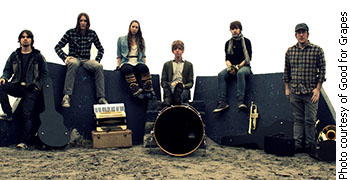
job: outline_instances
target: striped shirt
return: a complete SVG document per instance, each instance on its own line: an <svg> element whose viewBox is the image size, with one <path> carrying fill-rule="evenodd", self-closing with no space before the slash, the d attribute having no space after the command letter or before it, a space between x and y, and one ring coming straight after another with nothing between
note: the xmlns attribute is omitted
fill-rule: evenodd
<svg viewBox="0 0 350 180"><path fill-rule="evenodd" d="M316 88L318 83L322 83L325 81L326 65L324 55L322 48L309 42L305 48L300 48L297 44L289 48L288 49L285 55L285 64L283 77L283 81L290 84L290 88L292 93L299 94L307 94L311 93Z"/></svg>
<svg viewBox="0 0 350 180"><path fill-rule="evenodd" d="M91 46L93 42L95 46L98 50L97 56L96 56L95 60L99 62L100 62L103 56L104 52L104 48L103 48L95 31L91 30L91 29L83 36L79 33L76 32L75 29L71 29L66 32L62 38L55 47L55 50L59 57L60 57L64 62L67 56L72 56L79 59L86 59L90 60L92 58L90 56ZM67 43L69 43L69 51L68 55L61 49L64 48Z"/></svg>

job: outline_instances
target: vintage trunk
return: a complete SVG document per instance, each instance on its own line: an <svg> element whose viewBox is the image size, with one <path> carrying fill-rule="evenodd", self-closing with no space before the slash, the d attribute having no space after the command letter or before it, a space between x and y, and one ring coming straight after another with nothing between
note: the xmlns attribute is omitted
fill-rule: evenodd
<svg viewBox="0 0 350 180"><path fill-rule="evenodd" d="M121 147L131 147L132 145L132 131L128 129L126 130L115 131L105 132L100 132L92 131L93 148L102 148Z"/></svg>

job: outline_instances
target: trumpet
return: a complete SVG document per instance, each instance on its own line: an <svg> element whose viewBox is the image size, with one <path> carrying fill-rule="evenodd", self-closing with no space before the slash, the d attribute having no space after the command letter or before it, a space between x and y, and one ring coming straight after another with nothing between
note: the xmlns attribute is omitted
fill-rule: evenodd
<svg viewBox="0 0 350 180"><path fill-rule="evenodd" d="M248 134L252 134L252 130L255 130L256 128L256 124L258 116L259 117L257 105L256 105L252 100L250 110L249 125Z"/></svg>

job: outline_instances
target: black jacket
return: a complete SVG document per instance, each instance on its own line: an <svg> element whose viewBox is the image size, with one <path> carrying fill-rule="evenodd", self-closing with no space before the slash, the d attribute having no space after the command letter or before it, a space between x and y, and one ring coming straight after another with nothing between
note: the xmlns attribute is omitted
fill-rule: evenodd
<svg viewBox="0 0 350 180"><path fill-rule="evenodd" d="M43 85L48 75L48 70L46 61L44 57L40 52L40 51L33 48L32 52L30 56L27 68L26 77L25 84L26 82L26 87L36 87L40 90L42 90ZM21 49L19 48L11 54L7 61L3 71L3 75L0 77L8 81L12 76L12 78L10 82L14 84L19 83L21 78L21 73L25 73L22 69L22 62L20 53Z"/></svg>

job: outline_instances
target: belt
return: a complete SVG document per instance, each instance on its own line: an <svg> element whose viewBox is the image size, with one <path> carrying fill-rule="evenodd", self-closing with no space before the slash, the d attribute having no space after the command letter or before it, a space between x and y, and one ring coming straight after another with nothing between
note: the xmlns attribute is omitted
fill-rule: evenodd
<svg viewBox="0 0 350 180"><path fill-rule="evenodd" d="M21 82L20 85L22 86L26 86L26 83L25 82Z"/></svg>

